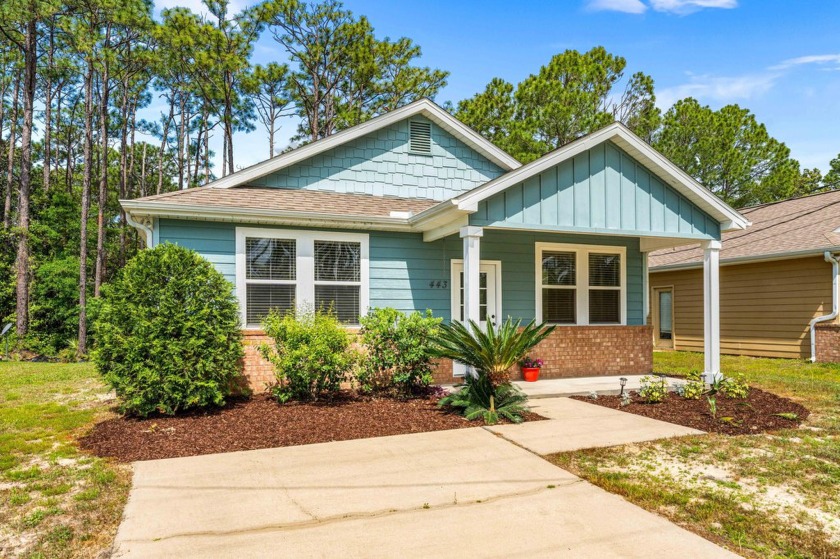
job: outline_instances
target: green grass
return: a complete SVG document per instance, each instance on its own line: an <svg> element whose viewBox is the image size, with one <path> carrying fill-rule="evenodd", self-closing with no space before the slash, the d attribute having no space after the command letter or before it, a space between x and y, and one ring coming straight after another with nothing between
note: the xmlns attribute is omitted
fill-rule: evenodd
<svg viewBox="0 0 840 559"><path fill-rule="evenodd" d="M75 442L94 422L108 414L109 403L106 390L90 364L0 362L0 541L4 541L3 553L23 557L94 557L109 548L118 524L129 486L129 473L127 469L80 452Z"/></svg>
<svg viewBox="0 0 840 559"><path fill-rule="evenodd" d="M724 356L721 363L724 373L743 373L752 385L798 401L810 409L812 414L802 428L786 430L768 435L737 436L711 435L552 455L549 459L602 487L680 524L743 555L751 557L817 558L840 557L840 366L785 360ZM655 353L654 366L657 373L684 374L703 368L703 354L676 352Z"/></svg>

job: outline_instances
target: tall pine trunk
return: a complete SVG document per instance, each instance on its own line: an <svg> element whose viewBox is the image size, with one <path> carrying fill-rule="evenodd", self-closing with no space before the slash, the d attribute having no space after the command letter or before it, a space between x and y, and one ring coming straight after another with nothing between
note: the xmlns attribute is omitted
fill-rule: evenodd
<svg viewBox="0 0 840 559"><path fill-rule="evenodd" d="M20 84L21 78L20 73L16 73L11 112L8 146L7 178L6 183L3 219L3 228L7 230L9 228L11 221L12 192L14 187L14 166L17 124L19 117L19 108Z"/></svg>
<svg viewBox="0 0 840 559"><path fill-rule="evenodd" d="M164 160L170 125L174 117L175 98L174 93L170 100L169 113L163 128L161 144L160 150L158 156L158 178L156 194L161 194L163 183Z"/></svg>
<svg viewBox="0 0 840 559"><path fill-rule="evenodd" d="M21 160L20 183L18 206L18 247L15 267L17 279L16 320L16 332L19 337L26 335L29 323L29 291L30 271L29 248L29 208L31 184L31 170L33 110L36 88L37 56L37 25L35 19L30 19L26 24L23 114L23 122L21 142Z"/></svg>
<svg viewBox="0 0 840 559"><path fill-rule="evenodd" d="M82 356L86 353L87 341L86 291L87 287L87 245L88 239L87 226L90 204L90 197L93 175L92 171L93 167L93 73L94 72L92 55L88 55L87 68L85 76L85 132L83 152L84 162L84 172L82 184L81 203L80 236L80 271L79 294L79 308L78 355Z"/></svg>
<svg viewBox="0 0 840 559"><path fill-rule="evenodd" d="M94 286L94 297L99 297L101 286L104 280L105 270L105 217L107 206L108 172L108 137L109 115L108 111L110 84L108 53L111 29L109 25L106 29L106 33L103 48L103 67L101 75L100 116L100 171L97 224L97 241Z"/></svg>
<svg viewBox="0 0 840 559"><path fill-rule="evenodd" d="M49 23L49 43L48 68L45 86L44 139L43 178L43 187L45 192L49 192L50 186L51 156L51 142L52 92L52 72L54 64L55 43L54 42L54 19Z"/></svg>

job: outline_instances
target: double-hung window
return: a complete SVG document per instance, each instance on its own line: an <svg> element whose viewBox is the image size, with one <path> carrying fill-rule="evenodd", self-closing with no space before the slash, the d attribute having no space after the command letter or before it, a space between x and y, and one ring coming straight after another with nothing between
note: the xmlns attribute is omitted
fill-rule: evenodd
<svg viewBox="0 0 840 559"><path fill-rule="evenodd" d="M358 324L360 316L366 311L368 304L368 235L363 234L273 229L236 228L236 287L246 328L259 328L263 319L273 309L283 312L312 309L332 309L340 321L347 324Z"/></svg>
<svg viewBox="0 0 840 559"><path fill-rule="evenodd" d="M626 249L619 247L538 243L536 248L537 274L536 306L538 320L554 324L580 325L597 324L626 324Z"/></svg>

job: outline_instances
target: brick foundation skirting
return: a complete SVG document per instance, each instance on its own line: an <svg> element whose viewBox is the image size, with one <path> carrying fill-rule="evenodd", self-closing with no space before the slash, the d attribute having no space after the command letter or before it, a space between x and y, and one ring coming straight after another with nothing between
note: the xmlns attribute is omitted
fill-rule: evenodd
<svg viewBox="0 0 840 559"><path fill-rule="evenodd" d="M558 328L530 354L545 361L539 378L558 378L628 374L646 374L651 372L653 351L652 331L650 326L567 326ZM244 334L244 357L243 371L253 392L262 392L275 381L274 369L259 353L258 346L263 343L270 343L270 339L262 332L247 330ZM452 373L452 363L448 360L442 360L437 364L434 374L434 382L438 384L451 384L459 381ZM831 346L836 353L835 360L840 361L840 327L838 325ZM514 380L522 377L517 367L512 373Z"/></svg>
<svg viewBox="0 0 840 559"><path fill-rule="evenodd" d="M817 362L836 363L840 363L840 324L834 323L818 323L815 327L815 332L816 358Z"/></svg>

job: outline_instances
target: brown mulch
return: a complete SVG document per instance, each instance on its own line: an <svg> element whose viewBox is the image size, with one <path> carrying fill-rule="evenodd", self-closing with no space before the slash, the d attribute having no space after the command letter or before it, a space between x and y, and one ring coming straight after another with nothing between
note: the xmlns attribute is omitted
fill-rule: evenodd
<svg viewBox="0 0 840 559"><path fill-rule="evenodd" d="M671 392L663 402L654 404L646 403L634 392L631 397L633 403L622 407L618 395L600 396L596 400L585 396L573 396L573 398L590 403L689 427L704 431L732 435L754 434L799 426L809 416L809 409L793 401L756 388L751 388L747 399L736 399L717 394L717 416L712 418L706 398L702 397L698 400L687 400ZM797 419L786 419L777 415L779 413L796 413Z"/></svg>
<svg viewBox="0 0 840 559"><path fill-rule="evenodd" d="M158 459L267 448L473 427L482 423L466 421L462 416L437 408L437 397L407 399L367 398L344 394L329 402L279 404L265 395L233 402L216 411L191 413L173 417L163 416L144 419L117 417L99 423L79 441L82 448L98 456L111 457L123 462ZM545 419L529 412L525 417L525 421Z"/></svg>

